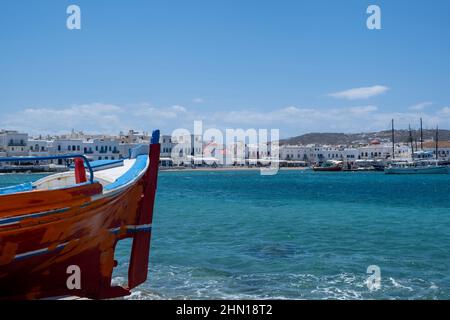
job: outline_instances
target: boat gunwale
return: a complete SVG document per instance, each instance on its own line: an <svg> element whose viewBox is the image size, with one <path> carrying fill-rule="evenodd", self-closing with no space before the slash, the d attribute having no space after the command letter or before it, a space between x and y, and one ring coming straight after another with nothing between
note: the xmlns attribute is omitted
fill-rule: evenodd
<svg viewBox="0 0 450 320"><path fill-rule="evenodd" d="M76 214L66 217L58 218L57 215L62 215L67 214L71 211L70 200L66 201L60 202L55 202L55 207L51 209L42 211L36 211L23 214L9 215L0 215L0 232L6 232L14 230L23 230L23 228L32 227L38 225L42 225L55 222L55 220L70 218L76 216ZM2 195L4 198L0 197L0 200L6 200L5 197L14 197L33 194L39 197L40 195L44 193L51 198L51 192L68 192L72 189L80 188L88 186L99 185L101 190L96 194L85 197L90 198L89 201L72 207L80 209L94 204L94 202L104 199L116 197L123 193L127 192L131 188L144 176L147 171L150 162L148 155L146 158L146 165L139 173L139 174L125 184L119 186L111 190L104 190L104 188L97 180L92 183L88 182L76 185L44 190L37 190L10 194ZM29 226L29 221L26 226L20 225L21 221L31 219L38 219L43 217L30 217L52 212L56 212L53 220L46 222L35 222L37 223ZM20 218L18 221L1 225L1 222L6 220Z"/></svg>

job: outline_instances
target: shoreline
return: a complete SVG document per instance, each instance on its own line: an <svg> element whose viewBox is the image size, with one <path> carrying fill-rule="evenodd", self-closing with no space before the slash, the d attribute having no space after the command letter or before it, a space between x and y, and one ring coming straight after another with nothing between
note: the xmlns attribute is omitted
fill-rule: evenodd
<svg viewBox="0 0 450 320"><path fill-rule="evenodd" d="M160 169L160 172L211 172L218 171L216 172L231 171L259 171L264 168L263 167L259 168L257 167L253 168L245 167L225 167L221 168L196 168L164 169ZM279 168L280 171L304 171L311 170L310 168L304 167L297 167L295 168Z"/></svg>

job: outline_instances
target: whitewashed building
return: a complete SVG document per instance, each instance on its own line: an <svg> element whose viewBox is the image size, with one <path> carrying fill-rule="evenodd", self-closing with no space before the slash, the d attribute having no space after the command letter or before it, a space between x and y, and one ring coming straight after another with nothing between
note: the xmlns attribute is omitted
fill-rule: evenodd
<svg viewBox="0 0 450 320"><path fill-rule="evenodd" d="M28 140L29 152L29 156L40 157L45 156L49 156L50 154L50 150L53 146L53 142L52 141L42 140L37 140L31 139L33 140Z"/></svg>
<svg viewBox="0 0 450 320"><path fill-rule="evenodd" d="M27 156L29 151L28 146L28 133L21 133L17 131L3 130L0 133L0 151L5 152L7 157L23 156Z"/></svg>
<svg viewBox="0 0 450 320"><path fill-rule="evenodd" d="M94 140L85 141L83 144L83 150L82 148L83 153L87 155L89 159L98 160L116 160L126 156L120 154L119 145L119 141L112 139L92 139Z"/></svg>

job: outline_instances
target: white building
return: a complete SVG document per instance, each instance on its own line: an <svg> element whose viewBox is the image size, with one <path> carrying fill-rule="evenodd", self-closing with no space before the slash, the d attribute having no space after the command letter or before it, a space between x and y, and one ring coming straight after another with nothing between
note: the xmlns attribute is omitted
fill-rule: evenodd
<svg viewBox="0 0 450 320"><path fill-rule="evenodd" d="M439 141L438 151L439 159L442 160L449 161L450 159L450 141L441 141L440 143ZM429 151L436 155L436 145L435 141L426 141L428 142L424 142L423 147L424 147L424 151Z"/></svg>
<svg viewBox="0 0 450 320"><path fill-rule="evenodd" d="M121 143L126 144L138 144L149 143L150 141L150 137L147 132L141 133L133 130L129 130L128 134L123 134L122 131L119 135L119 139Z"/></svg>
<svg viewBox="0 0 450 320"><path fill-rule="evenodd" d="M100 138L102 139L94 139L83 142L82 147L82 153L86 155L88 159L97 160L116 160L122 158L128 157L129 153L125 152L121 154L119 146L119 141L112 139Z"/></svg>
<svg viewBox="0 0 450 320"><path fill-rule="evenodd" d="M28 140L29 152L29 156L39 157L44 156L49 156L50 154L50 150L52 149L53 143L52 141L42 140L35 140L31 139L33 140Z"/></svg>
<svg viewBox="0 0 450 320"><path fill-rule="evenodd" d="M328 146L310 145L306 146L296 145L284 145L280 147L280 160L293 161L304 161L310 164L316 163L320 163L324 162L328 160L336 160L340 161L353 162L357 159L359 154L357 149L341 147L337 146Z"/></svg>
<svg viewBox="0 0 450 320"><path fill-rule="evenodd" d="M367 146L361 147L359 149L359 153L360 151L359 158L362 159L367 159L378 160L387 159L392 157L392 146L386 145L376 144L372 144Z"/></svg>
<svg viewBox="0 0 450 320"><path fill-rule="evenodd" d="M28 156L28 134L24 133L20 133L17 131L6 131L2 130L4 131L0 131L0 151L6 153L6 157L24 156Z"/></svg>
<svg viewBox="0 0 450 320"><path fill-rule="evenodd" d="M190 134L191 135L180 135L171 137L171 150L172 148L171 156L174 165L187 165L193 163L193 156L198 158L203 156L203 149L202 136Z"/></svg>
<svg viewBox="0 0 450 320"><path fill-rule="evenodd" d="M172 137L169 135L162 135L160 136L161 152L161 158L169 158L171 157L172 149L174 144L172 142Z"/></svg>

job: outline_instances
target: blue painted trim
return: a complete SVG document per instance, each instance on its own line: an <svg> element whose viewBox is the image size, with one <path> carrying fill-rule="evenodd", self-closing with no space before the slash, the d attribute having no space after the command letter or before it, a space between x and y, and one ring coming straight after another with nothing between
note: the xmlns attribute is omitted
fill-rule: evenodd
<svg viewBox="0 0 450 320"><path fill-rule="evenodd" d="M134 229L129 229L128 228L127 233L133 233L131 234L142 232L150 232L152 231L152 227L144 227L146 228Z"/></svg>
<svg viewBox="0 0 450 320"><path fill-rule="evenodd" d="M92 169L96 169L106 166L114 164L123 164L123 159L120 159L116 160L102 160L90 161L89 163ZM74 168L74 167L73 163L70 167L70 168ZM87 170L88 166L86 164L84 165Z"/></svg>
<svg viewBox="0 0 450 320"><path fill-rule="evenodd" d="M65 155L48 156L38 157L14 157L0 158L0 162L11 162L32 161L57 160L60 159L69 159L82 158L90 173L90 183L94 183L94 176L93 171L88 160L85 155L79 154L69 154Z"/></svg>
<svg viewBox="0 0 450 320"><path fill-rule="evenodd" d="M158 144L160 140L160 130L156 130L154 131L153 131L152 135L151 144Z"/></svg>
<svg viewBox="0 0 450 320"><path fill-rule="evenodd" d="M8 218L2 219L0 219L0 225L10 224L13 223L18 222L24 219L44 217L50 215L57 214L65 212L69 210L69 208L64 208L60 209L54 210L49 211L32 214L28 214L26 215Z"/></svg>
<svg viewBox="0 0 450 320"><path fill-rule="evenodd" d="M96 160L98 161L94 161L90 162L91 167L94 169L104 166L110 165L113 164L119 164L117 163L123 164L124 161L122 160Z"/></svg>
<svg viewBox="0 0 450 320"><path fill-rule="evenodd" d="M135 234L141 232L151 232L152 230L152 226L148 226L150 227L143 227L131 228L127 227L126 230L127 233L131 234ZM116 235L120 233L122 229L120 228L113 228L115 229L110 229L110 231L111 233Z"/></svg>
<svg viewBox="0 0 450 320"><path fill-rule="evenodd" d="M137 178L140 174L145 168L147 164L148 155L140 155L136 158L135 162L131 168L124 174L118 178L117 177L116 181L104 187L104 191L109 191L118 188L127 184Z"/></svg>
<svg viewBox="0 0 450 320"><path fill-rule="evenodd" d="M0 195L14 194L15 193L30 191L34 188L33 187L32 183L25 183L23 184L17 185L8 187L0 188Z"/></svg>
<svg viewBox="0 0 450 320"><path fill-rule="evenodd" d="M58 245L55 249L51 250L47 247L48 248L39 249L32 251L16 255L15 260L21 260L26 258L33 257L39 255L53 253L59 251L64 248L70 243L68 241L67 243L63 243ZM151 232L152 228L151 224L150 226L130 226L126 226L127 232L127 233L131 233L134 234L140 232ZM109 229L109 232L116 235L120 232L121 228L120 227L112 229ZM81 239L76 239L72 241L78 241Z"/></svg>

